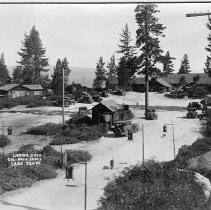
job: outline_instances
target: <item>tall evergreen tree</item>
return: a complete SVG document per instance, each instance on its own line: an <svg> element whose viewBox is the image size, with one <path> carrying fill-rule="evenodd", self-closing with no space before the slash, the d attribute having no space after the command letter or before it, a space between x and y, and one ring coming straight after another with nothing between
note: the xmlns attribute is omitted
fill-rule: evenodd
<svg viewBox="0 0 211 210"><path fill-rule="evenodd" d="M16 66L13 70L12 76L13 75L12 79L13 83L20 84L22 83L22 68L20 66Z"/></svg>
<svg viewBox="0 0 211 210"><path fill-rule="evenodd" d="M18 63L19 63L23 70L22 75L23 83L28 84L40 84L41 80L41 73L46 72L50 69L45 68L48 66L48 60L45 55L46 50L43 47L42 42L39 36L39 34L35 27L36 26L33 26L29 34L25 34L24 41L22 42L22 46L19 52L17 53L20 55L21 59Z"/></svg>
<svg viewBox="0 0 211 210"><path fill-rule="evenodd" d="M121 65L118 67L118 78L119 84L121 83L125 85L126 86L122 88L126 88L126 87L129 82L131 77L133 76L137 69L137 59L135 50L136 50L135 46L134 46L130 43L133 41L131 37L131 34L128 28L128 25L126 24L122 31L122 32L120 35L120 40L119 38L120 44L118 44L120 50L116 52L122 54L122 56L119 63ZM121 79L122 81L123 78L125 81L126 82L122 83ZM121 71L126 71L124 72L119 72ZM121 76L120 78L119 76L120 74ZM124 66L123 64L124 62Z"/></svg>
<svg viewBox="0 0 211 210"><path fill-rule="evenodd" d="M205 49L208 53L207 59L205 63L205 70L204 68L205 73L209 73L209 75L211 75L210 72L210 68L211 52L211 18L209 15L208 17L208 23L206 25L208 29L210 32L208 35L207 40L208 40L208 44L206 48L205 46Z"/></svg>
<svg viewBox="0 0 211 210"><path fill-rule="evenodd" d="M121 57L117 68L117 72L118 82L119 86L123 88L123 89L127 86L128 80L128 76L129 78L127 68L127 61L125 57Z"/></svg>
<svg viewBox="0 0 211 210"><path fill-rule="evenodd" d="M105 64L102 57L100 57L98 62L96 66L95 74L96 76L93 83L93 87L96 88L101 88L103 87L103 83L106 82L106 76L107 72L106 74Z"/></svg>
<svg viewBox="0 0 211 210"><path fill-rule="evenodd" d="M161 62L161 55L163 51L160 47L159 42L160 44L159 38L164 36L163 32L165 28L162 24L159 23L159 19L154 16L160 11L156 9L158 7L154 4L144 4L142 5L138 5L135 10L136 16L135 14L137 25L138 23L138 28L136 31L136 45L140 50L141 53L139 57L139 65L140 71L137 73L141 73L145 74L146 87L145 90L145 111L147 114L148 110L148 100L149 80L149 76L151 76L160 72L156 65L159 62Z"/></svg>
<svg viewBox="0 0 211 210"><path fill-rule="evenodd" d="M131 37L131 34L128 27L127 22L126 24L120 35L120 40L119 38L120 44L118 44L118 46L120 49L120 50L116 52L124 55L122 56L124 56L126 60L127 58L127 60L131 58L133 58L136 53L135 52L135 46L131 45L132 40L133 41Z"/></svg>
<svg viewBox="0 0 211 210"><path fill-rule="evenodd" d="M9 72L5 63L4 54L3 52L0 57L0 84L10 83L11 81L11 79L9 75Z"/></svg>
<svg viewBox="0 0 211 210"><path fill-rule="evenodd" d="M204 72L210 75L211 77L211 59L208 55L205 63L205 65Z"/></svg>
<svg viewBox="0 0 211 210"><path fill-rule="evenodd" d="M51 82L52 89L56 94L61 93L63 89L63 68L64 70L64 86L66 87L69 79L69 75L71 71L69 67L69 64L66 57L61 61L60 59L57 60L56 65L54 68L54 72L52 76L52 84Z"/></svg>
<svg viewBox="0 0 211 210"><path fill-rule="evenodd" d="M190 67L190 66L187 54L186 53L181 61L181 63L180 68L178 73L181 74L186 74L191 72Z"/></svg>
<svg viewBox="0 0 211 210"><path fill-rule="evenodd" d="M176 58L171 57L169 51L167 51L166 55L162 57L163 70L163 74L165 74L165 75L173 73L174 69L173 70L173 65L172 60Z"/></svg>
<svg viewBox="0 0 211 210"><path fill-rule="evenodd" d="M110 59L110 60L107 65L107 71L108 69L107 74L107 84L108 88L110 86L110 82L112 78L116 78L117 76L117 67L115 62L115 58L113 54L111 58Z"/></svg>

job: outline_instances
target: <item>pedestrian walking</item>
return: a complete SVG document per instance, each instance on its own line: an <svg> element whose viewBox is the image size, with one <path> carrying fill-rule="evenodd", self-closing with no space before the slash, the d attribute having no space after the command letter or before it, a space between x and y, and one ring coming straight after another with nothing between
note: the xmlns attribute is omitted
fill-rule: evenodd
<svg viewBox="0 0 211 210"><path fill-rule="evenodd" d="M113 157L110 161L110 169L113 169L114 163Z"/></svg>

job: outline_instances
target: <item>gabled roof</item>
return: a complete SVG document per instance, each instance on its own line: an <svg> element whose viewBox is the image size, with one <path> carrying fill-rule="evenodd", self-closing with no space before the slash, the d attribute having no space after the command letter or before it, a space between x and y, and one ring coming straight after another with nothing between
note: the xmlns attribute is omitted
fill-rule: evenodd
<svg viewBox="0 0 211 210"><path fill-rule="evenodd" d="M117 111L118 109L122 109L123 107L123 105L118 104L115 100L111 99L110 100L106 100L101 102L101 104L102 104L112 111L113 112Z"/></svg>
<svg viewBox="0 0 211 210"><path fill-rule="evenodd" d="M110 100L106 100L101 102L92 108L93 110L96 106L97 107L101 105L102 107L102 105L106 107L108 109L113 112L115 112L119 109L123 109L124 107L123 105L119 104L114 100L112 99L108 99Z"/></svg>
<svg viewBox="0 0 211 210"><path fill-rule="evenodd" d="M20 85L18 84L7 84L5 85L0 87L0 90L7 91L8 91Z"/></svg>
<svg viewBox="0 0 211 210"><path fill-rule="evenodd" d="M157 78L156 81L166 87L171 87L171 85L162 78Z"/></svg>
<svg viewBox="0 0 211 210"><path fill-rule="evenodd" d="M28 89L33 91L34 90L43 90L42 86L40 84L36 84L34 85L21 85L24 87Z"/></svg>

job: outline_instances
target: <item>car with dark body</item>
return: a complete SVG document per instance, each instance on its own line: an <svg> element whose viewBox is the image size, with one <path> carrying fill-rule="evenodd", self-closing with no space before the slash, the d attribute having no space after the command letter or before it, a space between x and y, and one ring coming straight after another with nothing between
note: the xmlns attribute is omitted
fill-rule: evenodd
<svg viewBox="0 0 211 210"><path fill-rule="evenodd" d="M87 94L88 95L85 95L77 101L80 103L84 103L91 104L94 102L91 96Z"/></svg>
<svg viewBox="0 0 211 210"><path fill-rule="evenodd" d="M187 107L187 109L191 108L192 107L196 108L198 110L202 108L202 105L200 103L196 102L190 102Z"/></svg>
<svg viewBox="0 0 211 210"><path fill-rule="evenodd" d="M152 109L148 109L146 113L145 111L145 119L150 120L156 120L158 117L157 113L156 115L156 110Z"/></svg>
<svg viewBox="0 0 211 210"><path fill-rule="evenodd" d="M198 110L194 107L189 107L188 109L188 113L186 114L187 118L196 118L197 117L197 113L196 110Z"/></svg>
<svg viewBox="0 0 211 210"><path fill-rule="evenodd" d="M92 98L94 101L95 102L100 102L104 99L99 96L101 95L93 95Z"/></svg>
<svg viewBox="0 0 211 210"><path fill-rule="evenodd" d="M73 104L75 104L75 100L70 97L66 96L65 95L64 100L64 106L67 107ZM62 106L63 104L63 98L61 97L59 97L59 98L53 101L53 106Z"/></svg>

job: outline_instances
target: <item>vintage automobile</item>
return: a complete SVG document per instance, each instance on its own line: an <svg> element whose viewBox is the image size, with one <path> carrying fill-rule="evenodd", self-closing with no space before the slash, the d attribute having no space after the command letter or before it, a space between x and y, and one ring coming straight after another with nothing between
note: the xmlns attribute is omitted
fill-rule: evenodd
<svg viewBox="0 0 211 210"><path fill-rule="evenodd" d="M91 96L89 95L85 95L77 101L80 103L85 103L92 104L93 102L93 100Z"/></svg>
<svg viewBox="0 0 211 210"><path fill-rule="evenodd" d="M194 107L189 107L188 109L188 113L186 114L187 118L196 118L197 117L197 113L196 110L198 110Z"/></svg>
<svg viewBox="0 0 211 210"><path fill-rule="evenodd" d="M118 121L114 122L114 124L112 128L111 129L115 135L115 136L119 137L122 136L126 136L127 134L127 130L131 125L131 130L132 128L132 122L128 120L124 121Z"/></svg>
<svg viewBox="0 0 211 210"><path fill-rule="evenodd" d="M145 111L145 119L150 120L156 120L158 117L156 113L156 110L152 109L148 109L146 113Z"/></svg>
<svg viewBox="0 0 211 210"><path fill-rule="evenodd" d="M95 102L100 102L104 99L99 96L101 95L93 95L92 98L94 101Z"/></svg>
<svg viewBox="0 0 211 210"><path fill-rule="evenodd" d="M102 97L108 97L108 93L105 91L104 91L99 95Z"/></svg>
<svg viewBox="0 0 211 210"><path fill-rule="evenodd" d="M200 103L196 102L190 102L187 107L188 110L190 107L193 107L197 109L201 109L202 107Z"/></svg>
<svg viewBox="0 0 211 210"><path fill-rule="evenodd" d="M65 107L69 107L70 105L75 104L75 100L74 100L70 97L64 97L64 105ZM63 101L62 97L54 101L53 102L53 106L62 106L63 105Z"/></svg>

